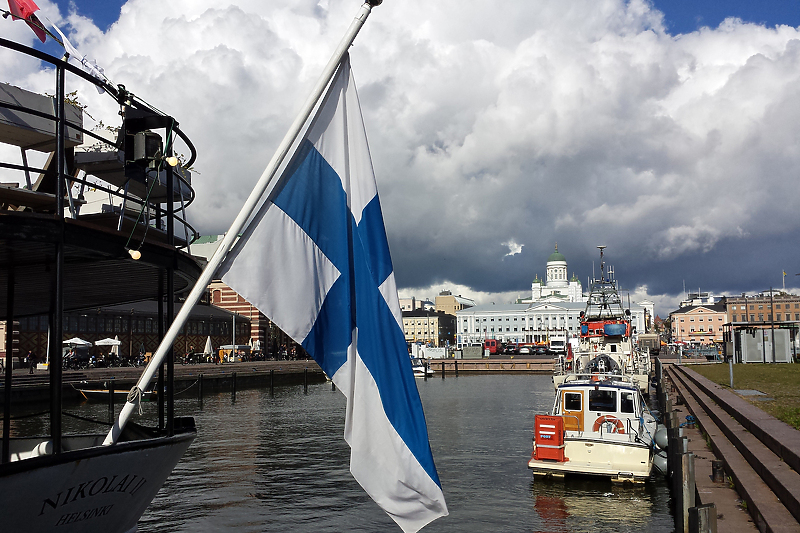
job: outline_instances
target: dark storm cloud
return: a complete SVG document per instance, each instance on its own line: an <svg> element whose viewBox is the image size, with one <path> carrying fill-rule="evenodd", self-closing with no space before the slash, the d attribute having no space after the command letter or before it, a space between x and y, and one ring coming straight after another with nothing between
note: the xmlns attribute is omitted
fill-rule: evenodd
<svg viewBox="0 0 800 533"><path fill-rule="evenodd" d="M544 275L544 264L557 241L573 272L585 283L597 258L596 246L603 243L622 283L640 299L653 298L661 315L679 300L684 286L728 294L779 286L781 269L799 269L793 238L800 229L796 170L800 165L800 31L788 26L768 28L735 20L677 37L664 32L661 13L643 0L603 0L519 2L405 0L385 3L374 11L351 51L400 292L429 298L444 287L481 300L503 301L528 294L534 275ZM195 179L198 195L190 216L201 233L223 233L246 197L359 6L359 1L175 1L167 14L156 0L128 1L118 21L104 34L82 17L69 17L77 46L98 60L112 79L177 116L200 151ZM38 81L40 74L0 64L4 80ZM103 106L97 95L85 94L89 106Z"/></svg>

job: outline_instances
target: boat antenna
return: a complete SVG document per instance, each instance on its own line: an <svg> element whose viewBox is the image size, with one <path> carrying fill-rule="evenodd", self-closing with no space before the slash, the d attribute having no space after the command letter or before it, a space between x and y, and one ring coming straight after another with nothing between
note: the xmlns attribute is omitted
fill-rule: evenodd
<svg viewBox="0 0 800 533"><path fill-rule="evenodd" d="M596 247L600 250L600 259L601 279L605 280L604 279L604 260L603 262L604 249L607 247L604 245L600 245Z"/></svg>

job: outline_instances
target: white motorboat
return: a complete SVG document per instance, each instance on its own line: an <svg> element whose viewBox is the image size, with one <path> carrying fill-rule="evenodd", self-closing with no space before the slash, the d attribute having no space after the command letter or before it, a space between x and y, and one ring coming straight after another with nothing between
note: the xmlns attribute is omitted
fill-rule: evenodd
<svg viewBox="0 0 800 533"><path fill-rule="evenodd" d="M535 415L533 451L528 465L535 475L550 475L561 476L574 474L606 477L614 481L643 482L650 476L656 451L655 440L657 421L649 411L637 385L629 377L612 374L570 374L558 385L551 415Z"/></svg>
<svg viewBox="0 0 800 533"><path fill-rule="evenodd" d="M430 367L429 363L425 359L417 358L411 358L414 375L417 379L418 378L432 377L435 373Z"/></svg>

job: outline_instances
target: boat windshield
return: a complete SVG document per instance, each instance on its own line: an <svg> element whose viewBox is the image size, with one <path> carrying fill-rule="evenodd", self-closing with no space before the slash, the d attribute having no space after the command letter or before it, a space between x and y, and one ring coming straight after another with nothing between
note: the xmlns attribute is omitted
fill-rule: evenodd
<svg viewBox="0 0 800 533"><path fill-rule="evenodd" d="M582 410L582 395L579 393L566 392L564 398L564 406L565 410L572 411L578 411Z"/></svg>
<svg viewBox="0 0 800 533"><path fill-rule="evenodd" d="M617 412L616 403L616 391L610 390L589 390L589 410L599 412Z"/></svg>

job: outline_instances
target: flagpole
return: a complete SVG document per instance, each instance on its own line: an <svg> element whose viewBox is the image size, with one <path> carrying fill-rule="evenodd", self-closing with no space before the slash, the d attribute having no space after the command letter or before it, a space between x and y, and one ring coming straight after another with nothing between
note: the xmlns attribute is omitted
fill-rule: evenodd
<svg viewBox="0 0 800 533"><path fill-rule="evenodd" d="M220 245L199 277L134 388L132 388L116 422L107 435L103 443L105 445L115 444L133 413L142 393L148 386L190 314L216 273L254 209L258 206L260 200L312 112L317 102L333 76L338 66L374 7L381 4L383 0L366 0L360 9L326 66L311 94L308 98L237 216L226 233Z"/></svg>

